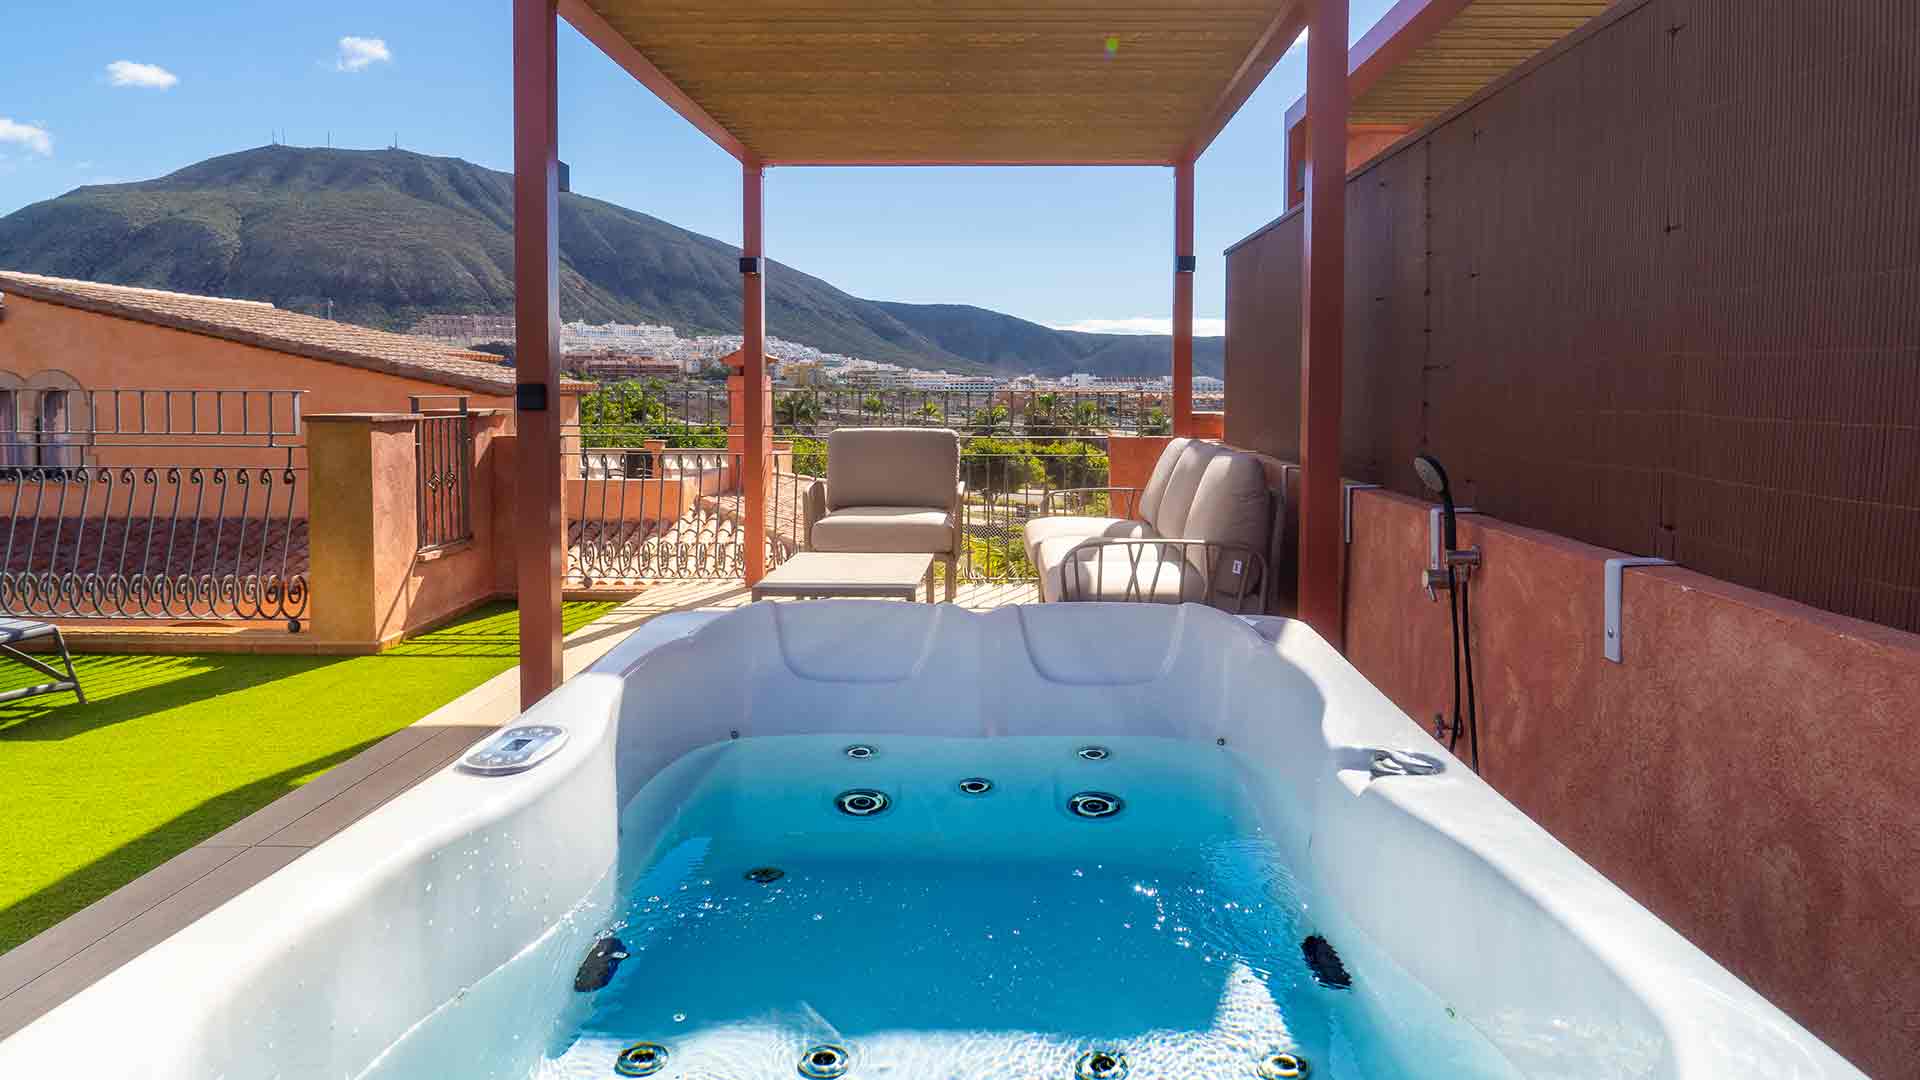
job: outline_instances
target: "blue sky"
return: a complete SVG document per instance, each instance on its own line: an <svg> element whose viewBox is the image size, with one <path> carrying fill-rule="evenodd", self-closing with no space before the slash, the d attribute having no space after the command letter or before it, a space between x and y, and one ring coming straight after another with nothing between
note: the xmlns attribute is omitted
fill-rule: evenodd
<svg viewBox="0 0 1920 1080"><path fill-rule="evenodd" d="M207 157L269 142L373 149L390 144L505 169L512 164L507 0L262 5L218 0L171 6L119 0L77 6L58 0L12 0L6 63L0 66L0 215L82 185L152 178ZM770 170L766 187L768 255L871 299L977 304L1052 325L1104 328L1163 326L1170 309L1171 171L1162 169L787 169ZM738 166L564 25L561 42L561 141L575 189L731 242L739 241ZM1304 86L1304 49L1296 45L1198 165L1196 310L1201 332L1215 332L1224 312L1223 248L1283 211L1284 112ZM1353 40L1381 16L1393 0L1352 0Z"/></svg>

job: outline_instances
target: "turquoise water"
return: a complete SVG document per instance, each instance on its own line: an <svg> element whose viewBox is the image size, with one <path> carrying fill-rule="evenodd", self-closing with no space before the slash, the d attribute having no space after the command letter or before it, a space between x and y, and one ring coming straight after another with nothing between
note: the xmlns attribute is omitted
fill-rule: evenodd
<svg viewBox="0 0 1920 1080"><path fill-rule="evenodd" d="M611 1077L620 1051L641 1040L666 1048L662 1078L717 1080L794 1076L807 1048L826 1043L846 1051L849 1077L945 1080L1070 1078L1089 1052L1123 1060L1128 1079L1251 1077L1277 1053L1302 1058L1311 1077L1512 1076L1511 1069L1445 1003L1408 978L1280 862L1253 809L1259 776L1231 749L1164 739L805 737L743 739L692 753L654 779L623 815L622 898L607 928L630 954L604 989L573 996L559 1031L537 1033L539 1058L461 1074L520 1078ZM1302 957L1308 934L1331 941L1352 979L1346 990L1320 985ZM884 812L856 818L838 810L834 797L853 788L883 792L890 801ZM1068 801L1087 790L1120 799L1120 812L1097 820L1073 816ZM960 790L969 777L993 782L985 795ZM1102 761L1077 754L1091 742L1109 751ZM874 748L865 760L846 756L850 743Z"/></svg>

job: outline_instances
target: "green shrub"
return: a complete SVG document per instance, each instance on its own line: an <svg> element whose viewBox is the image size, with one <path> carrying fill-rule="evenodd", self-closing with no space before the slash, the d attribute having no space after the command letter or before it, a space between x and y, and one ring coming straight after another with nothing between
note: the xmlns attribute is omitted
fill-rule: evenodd
<svg viewBox="0 0 1920 1080"><path fill-rule="evenodd" d="M1020 541L1005 542L983 537L969 537L967 541L968 557L972 575L993 580L1015 580L1032 579L1037 575Z"/></svg>
<svg viewBox="0 0 1920 1080"><path fill-rule="evenodd" d="M962 478L969 490L993 496L1045 483L1047 473L1031 442L997 437L978 437L963 443L960 466Z"/></svg>
<svg viewBox="0 0 1920 1080"><path fill-rule="evenodd" d="M801 475L824 478L827 474L827 442L821 438L800 437L792 440L793 449L792 466L794 472Z"/></svg>

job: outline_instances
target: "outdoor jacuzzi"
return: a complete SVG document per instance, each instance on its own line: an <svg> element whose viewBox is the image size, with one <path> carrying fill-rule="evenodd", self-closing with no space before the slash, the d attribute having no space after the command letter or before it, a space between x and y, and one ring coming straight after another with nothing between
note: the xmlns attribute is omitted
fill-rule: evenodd
<svg viewBox="0 0 1920 1080"><path fill-rule="evenodd" d="M655 619L515 723L565 731L555 753L510 776L450 767L0 1044L0 1076L518 1080L569 1077L1030 1080L1267 1077L1835 1077L1861 1074L1565 850L1450 757L1304 625L1189 606L1051 604L973 614L954 607L833 600Z"/></svg>

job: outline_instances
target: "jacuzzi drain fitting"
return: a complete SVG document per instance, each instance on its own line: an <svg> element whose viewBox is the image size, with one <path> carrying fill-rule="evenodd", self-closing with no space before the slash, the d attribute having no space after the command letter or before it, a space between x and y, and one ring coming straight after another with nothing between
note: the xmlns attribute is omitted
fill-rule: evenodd
<svg viewBox="0 0 1920 1080"><path fill-rule="evenodd" d="M853 789L840 793L835 800L836 807L843 813L858 817L874 816L885 811L890 806L890 799L885 793L870 789Z"/></svg>
<svg viewBox="0 0 1920 1080"><path fill-rule="evenodd" d="M614 1065L614 1070L617 1075L625 1077L643 1077L652 1075L664 1068L669 1055L667 1049L660 1044L649 1042L639 1042L628 1047L621 1052Z"/></svg>
<svg viewBox="0 0 1920 1080"><path fill-rule="evenodd" d="M1076 756L1089 761L1103 761L1111 756L1111 751L1104 746L1090 745L1079 748L1076 752Z"/></svg>
<svg viewBox="0 0 1920 1080"><path fill-rule="evenodd" d="M1075 1074L1076 1080L1124 1080L1131 1070L1124 1055L1117 1051L1091 1050L1082 1055L1076 1064Z"/></svg>
<svg viewBox="0 0 1920 1080"><path fill-rule="evenodd" d="M991 781L985 778L975 777L961 780L958 785L959 790L964 794L977 796L986 794L992 790L993 785Z"/></svg>
<svg viewBox="0 0 1920 1080"><path fill-rule="evenodd" d="M811 1080L830 1080L843 1076L849 1069L851 1062L850 1055L846 1049L832 1044L820 1044L805 1050L798 1064L798 1072Z"/></svg>
<svg viewBox="0 0 1920 1080"><path fill-rule="evenodd" d="M1124 804L1118 796L1109 793L1096 791L1082 791L1071 796L1068 803L1068 810L1076 816L1093 819L1110 817L1120 812Z"/></svg>
<svg viewBox="0 0 1920 1080"><path fill-rule="evenodd" d="M1263 1058L1256 1074L1263 1080L1296 1080L1307 1077L1310 1071L1306 1059L1290 1053L1276 1051Z"/></svg>
<svg viewBox="0 0 1920 1080"><path fill-rule="evenodd" d="M864 760L874 758L877 754L876 748L865 744L854 744L845 748L843 752L846 757L856 760Z"/></svg>

